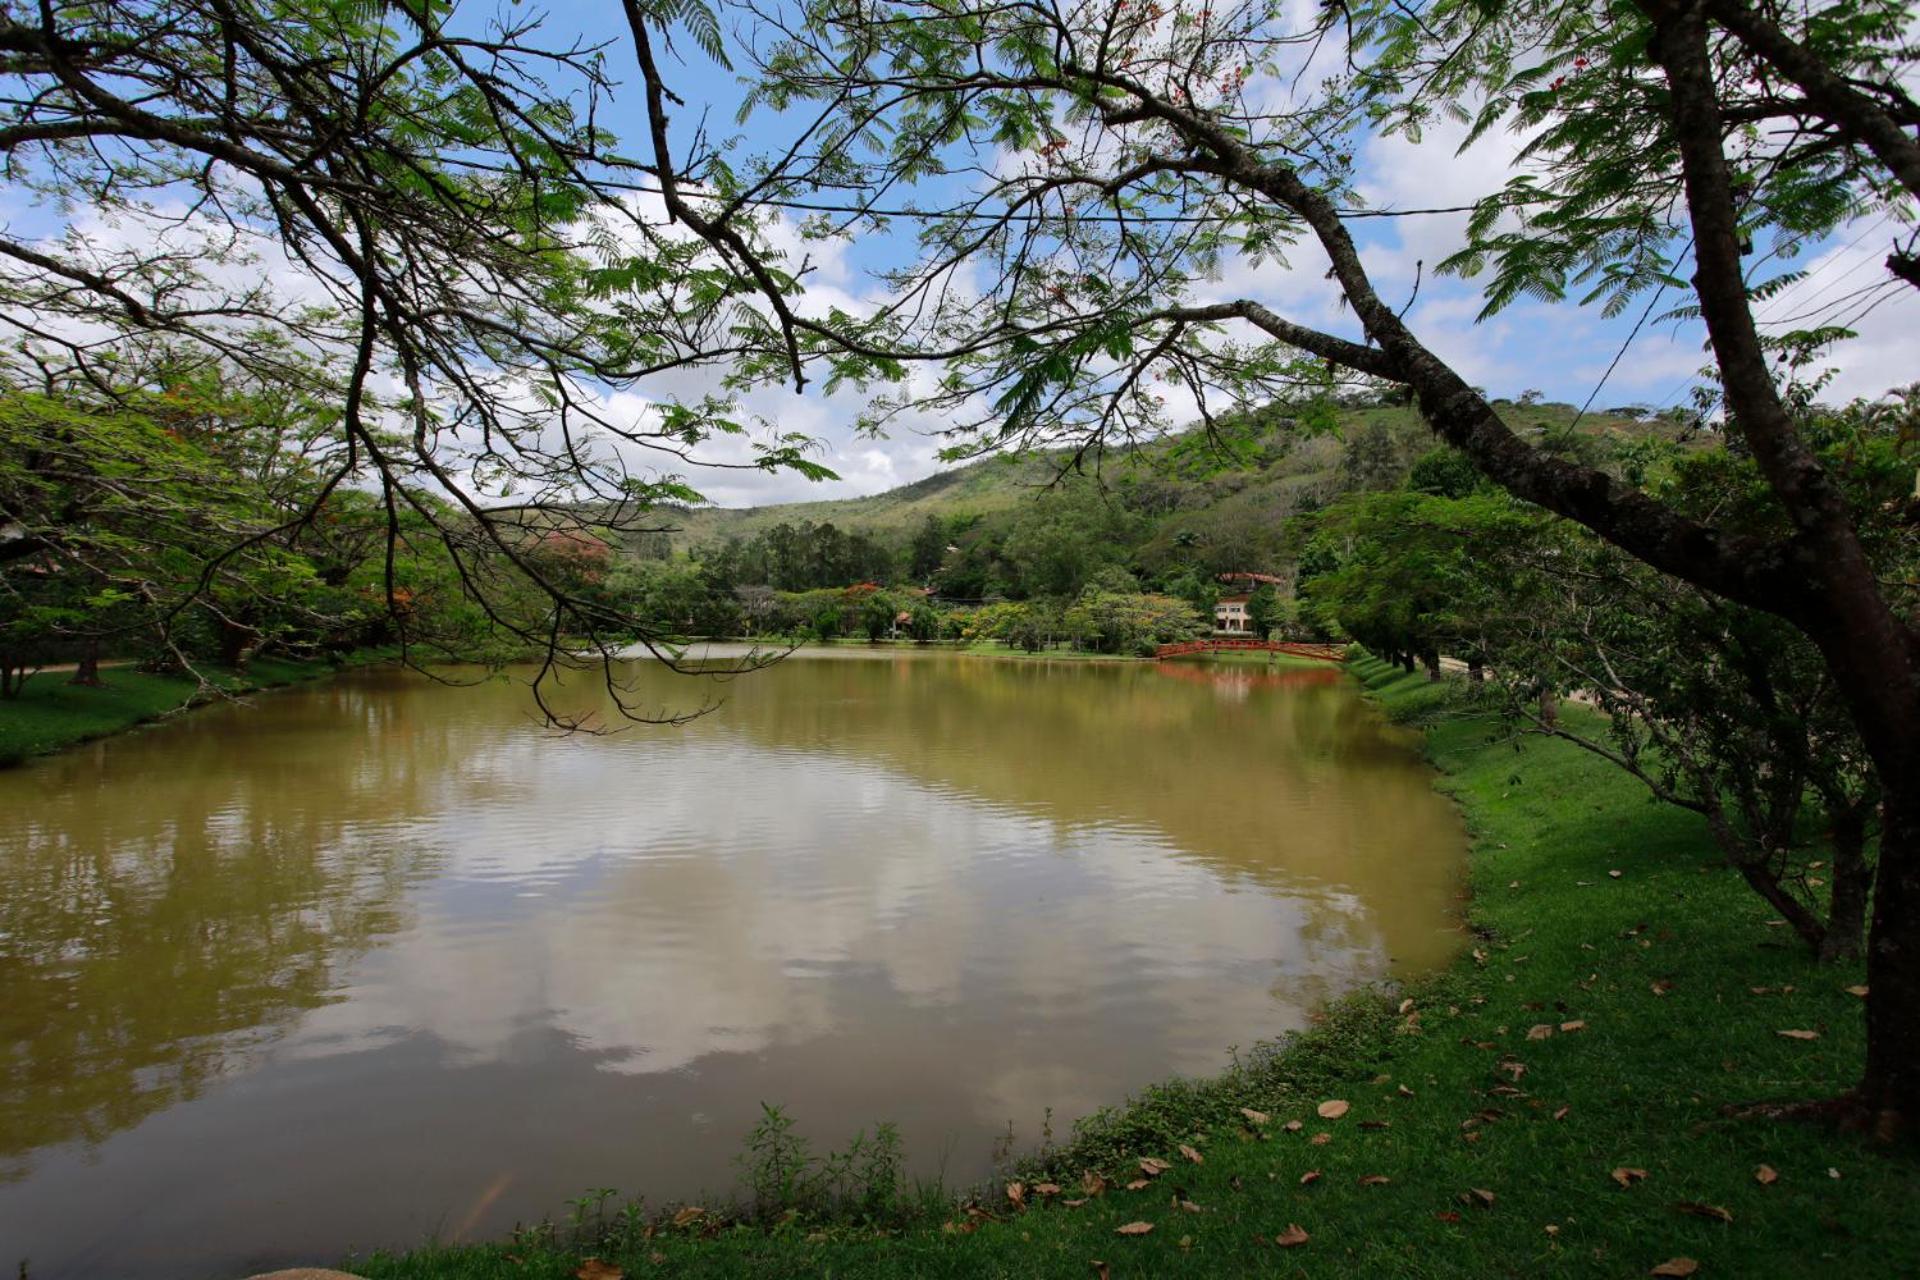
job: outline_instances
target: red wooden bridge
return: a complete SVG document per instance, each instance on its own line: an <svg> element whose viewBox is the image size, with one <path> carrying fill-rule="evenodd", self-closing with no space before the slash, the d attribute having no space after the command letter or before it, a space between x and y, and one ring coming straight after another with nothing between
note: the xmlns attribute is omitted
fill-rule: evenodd
<svg viewBox="0 0 1920 1280"><path fill-rule="evenodd" d="M1343 645L1249 639L1224 638L1220 639L1200 639L1164 644L1157 647L1155 657L1161 660L1198 653L1253 651L1275 652L1298 657L1338 662L1347 660Z"/></svg>

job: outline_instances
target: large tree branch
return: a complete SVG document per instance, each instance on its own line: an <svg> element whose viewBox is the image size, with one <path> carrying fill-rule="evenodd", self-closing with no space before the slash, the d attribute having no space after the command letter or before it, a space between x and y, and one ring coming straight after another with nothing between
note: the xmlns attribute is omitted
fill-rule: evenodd
<svg viewBox="0 0 1920 1280"><path fill-rule="evenodd" d="M1244 299L1218 304L1169 307L1151 313L1143 319L1197 322L1211 322L1235 318L1245 320L1280 342L1362 373L1394 382L1403 381L1399 368L1383 351L1288 321L1257 301Z"/></svg>
<svg viewBox="0 0 1920 1280"><path fill-rule="evenodd" d="M1872 151L1910 193L1920 198L1920 143L1906 133L1893 114L1834 70L1820 55L1805 47L1743 0L1703 0L1704 12L1751 50L1798 85L1809 103L1822 117ZM1905 97L1897 86L1889 86L1890 91Z"/></svg>
<svg viewBox="0 0 1920 1280"><path fill-rule="evenodd" d="M1424 346L1375 289L1336 207L1287 165L1269 163L1222 130L1208 129L1193 138L1217 157L1210 167L1218 176L1262 194L1304 219L1329 257L1335 277L1391 371L1390 377L1411 387L1427 421L1441 437L1470 457L1489 477L1516 495L1575 521L1658 568L1736 600L1773 611L1812 608L1813 565L1806 546L1733 535L1695 521L1597 469L1545 454L1520 440L1486 400L1440 358ZM1175 123L1191 114L1174 108L1161 118Z"/></svg>
<svg viewBox="0 0 1920 1280"><path fill-rule="evenodd" d="M668 95L654 57L645 14L637 0L624 0L623 7L627 16L643 78L649 130L663 200L671 217L685 224L725 258L740 263L773 310L780 327L796 391L804 390L806 378L797 335L798 324L781 286L737 228L721 220L708 219L686 201L681 192L669 142L665 101Z"/></svg>

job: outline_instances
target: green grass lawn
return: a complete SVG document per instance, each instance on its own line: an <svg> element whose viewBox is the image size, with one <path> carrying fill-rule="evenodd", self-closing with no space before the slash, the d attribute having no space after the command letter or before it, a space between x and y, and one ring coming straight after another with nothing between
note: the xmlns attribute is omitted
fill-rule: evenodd
<svg viewBox="0 0 1920 1280"><path fill-rule="evenodd" d="M101 671L102 687L73 686L70 671L43 672L28 679L18 698L0 701L0 767L110 734L177 712L192 703L200 692L198 682L187 676L146 674L128 666L108 666ZM265 657L253 660L241 675L216 667L205 668L210 678L233 693L281 686L326 675L338 670L340 664L323 660L295 660ZM371 651L346 658L348 665L374 660L384 655Z"/></svg>
<svg viewBox="0 0 1920 1280"><path fill-rule="evenodd" d="M1838 1095L1857 1075L1863 1054L1859 968L1820 968L1718 860L1696 818L1647 801L1636 783L1563 742L1510 742L1491 720L1448 709L1426 681L1363 658L1353 668L1390 710L1424 717L1429 750L1472 830L1470 933L1452 970L1403 992L1360 994L1278 1054L1257 1054L1215 1081L1173 1082L1088 1125L1079 1140L1025 1168L1027 1211L1016 1213L999 1187L978 1201L885 1229L801 1218L773 1227L726 1225L707 1215L569 1243L565 1229L499 1246L439 1248L361 1260L355 1269L376 1280L571 1277L592 1254L632 1276L1340 1276L1345 1277L1642 1276L1671 1259L1693 1259L1701 1277L1920 1275L1920 1158L1768 1109ZM1124 1190L1145 1155L1170 1162L1140 1190ZM1283 1249L1274 1240L1297 1224L1307 1242ZM1081 1174L1104 1175L1109 1189L1088 1196ZM1347 1102L1344 1116L1320 1119L1318 1103Z"/></svg>

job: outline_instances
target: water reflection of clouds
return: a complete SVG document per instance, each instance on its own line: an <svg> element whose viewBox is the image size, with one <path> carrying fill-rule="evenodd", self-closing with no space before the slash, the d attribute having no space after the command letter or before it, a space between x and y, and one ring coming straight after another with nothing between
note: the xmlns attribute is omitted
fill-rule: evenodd
<svg viewBox="0 0 1920 1280"><path fill-rule="evenodd" d="M239 1250L320 1220L314 1178L334 1179L329 1238L385 1220L394 1198L359 1185L365 1162L414 1159L404 1200L416 1206L466 1196L468 1163L509 1163L527 1178L501 1223L549 1209L584 1177L668 1197L725 1185L733 1147L763 1098L788 1104L823 1143L884 1118L900 1119L917 1162L954 1151L957 1177L977 1177L993 1134L1018 1119L1024 1141L1049 1105L1062 1123L1153 1078L1218 1069L1227 1046L1296 1026L1310 1006L1428 945L1441 932L1456 829L1410 756L1385 744L1347 689L1274 690L1260 670L1196 680L1147 666L1095 670L934 661L801 664L732 686L724 712L680 731L555 740L530 729L519 690L452 690L372 676L202 717L41 767L57 799L13 805L8 948L32 938L45 964L18 971L0 1020L37 1046L20 1096L65 1063L101 1085L83 1107L98 1153L47 1152L39 1163L68 1172L0 1189L0 1226L42 1222L55 1204L146 1205L161 1193L185 1198L149 1224L226 1214L166 1173L196 1159L303 1208L254 1218ZM51 1088L14 1145L43 1148L73 1132ZM301 1132L309 1170L289 1174L256 1137ZM76 1004L63 986L89 956L96 974ZM41 1052L61 1034L86 1051L64 1059Z"/></svg>
<svg viewBox="0 0 1920 1280"><path fill-rule="evenodd" d="M551 1022L616 1071L682 1070L710 1053L750 1052L834 1033L850 1014L836 1005L836 977L873 969L893 999L914 1006L992 1005L1011 1039L1063 1020L1116 1025L1163 1047L1171 1070L1204 1071L1248 1028L1289 1022L1326 987L1380 969L1385 956L1358 900L1339 892L1225 893L1214 871L1178 856L1144 830L1057 825L929 787L878 765L759 750L725 736L675 745L606 739L564 750L502 743L467 759L460 795L428 842L445 850L446 880L420 900L418 926L363 964L348 998L312 1016L296 1050L333 1053L406 1027L431 1031L468 1063L508 1056L527 1027ZM982 1107L1003 1115L1053 1052L999 1069L1007 1083L986 1086ZM494 787L491 775L511 776L545 797L538 826L519 821L512 788ZM538 885L542 897L490 908L462 891L476 881L502 889ZM716 778L751 777L754 785L715 808ZM644 805L622 780L644 779Z"/></svg>

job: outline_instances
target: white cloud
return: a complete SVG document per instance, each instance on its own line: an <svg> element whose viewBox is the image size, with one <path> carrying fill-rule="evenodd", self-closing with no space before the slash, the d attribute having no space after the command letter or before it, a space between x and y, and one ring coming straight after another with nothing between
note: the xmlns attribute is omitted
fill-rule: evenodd
<svg viewBox="0 0 1920 1280"><path fill-rule="evenodd" d="M1773 332L1835 324L1854 329L1858 337L1837 344L1821 365L1836 370L1836 376L1822 396L1832 401L1877 397L1920 380L1920 291L1889 277L1883 262L1899 224L1884 218L1864 219L1836 234L1843 242L1814 255L1804 266L1806 277L1765 302L1756 311L1764 329Z"/></svg>

